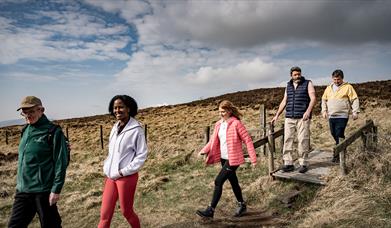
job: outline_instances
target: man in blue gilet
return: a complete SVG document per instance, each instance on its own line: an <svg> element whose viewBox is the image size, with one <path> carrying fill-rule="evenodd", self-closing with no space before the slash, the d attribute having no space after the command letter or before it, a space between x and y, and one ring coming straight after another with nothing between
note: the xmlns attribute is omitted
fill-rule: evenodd
<svg viewBox="0 0 391 228"><path fill-rule="evenodd" d="M316 102L315 90L311 81L304 78L301 74L301 69L297 66L291 68L290 72L291 76L291 80L287 84L284 96L279 106L277 113L271 121L273 125L279 116L284 110L286 107L286 112L284 128L284 139L283 156L284 164L282 168L283 172L290 172L295 169L292 156L293 148L293 144L295 137L295 133L297 132L299 160L300 166L298 172L303 173L308 172L308 165L307 158L310 151L310 127L311 113Z"/></svg>

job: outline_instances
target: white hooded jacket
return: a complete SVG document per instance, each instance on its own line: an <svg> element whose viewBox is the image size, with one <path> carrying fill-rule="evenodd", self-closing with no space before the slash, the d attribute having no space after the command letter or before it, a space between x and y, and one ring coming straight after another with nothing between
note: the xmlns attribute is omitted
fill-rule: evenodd
<svg viewBox="0 0 391 228"><path fill-rule="evenodd" d="M131 117L130 119L120 134L118 134L118 130L119 122L114 125L111 131L109 139L109 152L108 156L105 160L103 170L106 176L111 179L115 180L121 177L119 173L120 169L123 175L124 176L128 176L138 172L138 171L143 165L147 157L147 147L145 139L144 131L138 121Z"/></svg>

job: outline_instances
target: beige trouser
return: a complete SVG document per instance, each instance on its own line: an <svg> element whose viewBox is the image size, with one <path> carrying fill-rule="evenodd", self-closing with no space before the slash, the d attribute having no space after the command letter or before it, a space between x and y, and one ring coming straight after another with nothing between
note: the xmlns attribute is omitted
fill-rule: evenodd
<svg viewBox="0 0 391 228"><path fill-rule="evenodd" d="M298 119L286 118L285 121L284 134L284 138L283 159L285 165L293 165L293 160L292 156L293 148L293 144L296 131L297 133L298 141L298 145L299 161L300 165L308 165L306 160L307 160L310 147L310 120L303 121L303 119Z"/></svg>

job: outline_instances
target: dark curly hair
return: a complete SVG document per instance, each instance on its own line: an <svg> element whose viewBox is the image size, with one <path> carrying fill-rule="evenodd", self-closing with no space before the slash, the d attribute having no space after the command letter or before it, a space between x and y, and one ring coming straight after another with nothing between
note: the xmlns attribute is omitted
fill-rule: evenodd
<svg viewBox="0 0 391 228"><path fill-rule="evenodd" d="M129 108L129 114L131 117L135 117L137 115L138 111L138 106L136 101L131 97L127 95L115 95L111 100L109 104L109 108L108 109L110 114L114 116L114 109L113 111L114 106L114 102L118 99L119 99L124 103L127 108Z"/></svg>
<svg viewBox="0 0 391 228"><path fill-rule="evenodd" d="M302 72L300 67L296 66L295 66L291 68L290 71L290 75L292 75L293 71L296 71L301 73Z"/></svg>

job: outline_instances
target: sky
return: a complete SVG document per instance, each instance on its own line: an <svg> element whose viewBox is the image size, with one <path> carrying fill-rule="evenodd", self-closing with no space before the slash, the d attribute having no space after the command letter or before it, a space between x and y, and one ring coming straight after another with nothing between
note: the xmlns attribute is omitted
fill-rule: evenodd
<svg viewBox="0 0 391 228"><path fill-rule="evenodd" d="M117 94L127 94L136 99L140 108L182 103L237 91L284 86L290 78L289 69L293 66L300 66L304 77L312 80L315 85L324 85L331 82L331 73L336 69L342 69L345 74L345 80L352 83L391 79L391 1L361 0L321 1L303 0L297 1L291 0L229 1L207 0L125 1L87 0L19 1L0 0L0 90L1 104L0 121L21 118L16 110L23 96L34 95L42 99L46 114L53 119L61 119L106 114L110 99Z"/></svg>

